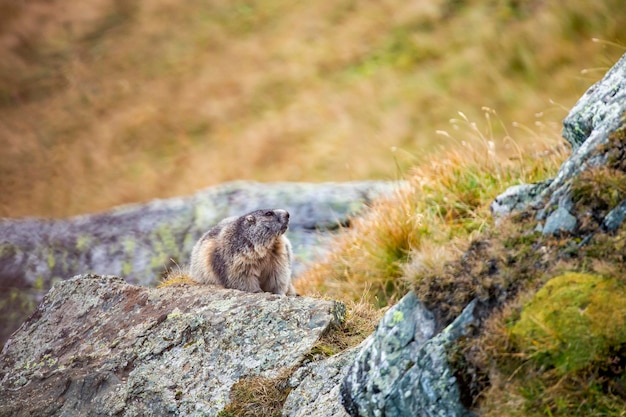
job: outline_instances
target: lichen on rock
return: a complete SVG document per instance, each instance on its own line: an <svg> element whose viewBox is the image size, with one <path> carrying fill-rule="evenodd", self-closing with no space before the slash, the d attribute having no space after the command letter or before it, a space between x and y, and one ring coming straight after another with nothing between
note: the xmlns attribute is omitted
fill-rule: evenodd
<svg viewBox="0 0 626 417"><path fill-rule="evenodd" d="M475 302L471 302L454 322L435 336L435 321L433 315L425 309L414 293L410 292L397 304L386 313L372 337L365 342L349 370L341 386L341 396L345 409L352 417L379 416L445 416L450 417L471 415L460 402L460 393L454 373L447 360L448 350L451 344L466 332L468 326L474 322L474 312Z"/></svg>

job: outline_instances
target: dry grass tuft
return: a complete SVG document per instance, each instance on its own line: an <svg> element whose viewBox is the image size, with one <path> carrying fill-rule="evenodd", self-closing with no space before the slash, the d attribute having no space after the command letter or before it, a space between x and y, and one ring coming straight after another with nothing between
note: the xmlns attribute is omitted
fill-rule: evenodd
<svg viewBox="0 0 626 417"><path fill-rule="evenodd" d="M347 306L345 320L338 326L328 329L321 337L308 355L310 359L316 360L334 355L357 345L373 332L384 313L385 309L377 309L367 302L362 300L359 302L350 302Z"/></svg>
<svg viewBox="0 0 626 417"><path fill-rule="evenodd" d="M521 183L529 183L544 179L554 174L567 154L565 148L546 146L539 159L536 148L532 153L518 147L515 159L504 158L498 155L492 131L493 111L486 109L486 133L466 118L455 122L458 132L466 137L467 141L457 141L459 146L427 164L412 171L406 186L399 187L394 196L374 202L365 215L353 221L351 227L341 234L327 259L314 265L296 284L300 292L305 294L318 291L328 296L344 300L365 300L378 307L387 305L420 282L422 275L442 270L446 262L466 249L473 236L489 231L494 224L488 207L494 198L509 186ZM456 139L445 133L451 141ZM510 136L506 141L513 144Z"/></svg>
<svg viewBox="0 0 626 417"><path fill-rule="evenodd" d="M289 370L284 372L275 379L266 378L258 376L243 378L233 385L230 392L230 403L218 415L218 417L280 417L283 405L290 391L287 382L292 372Z"/></svg>
<svg viewBox="0 0 626 417"><path fill-rule="evenodd" d="M401 274L401 262L407 259L412 243L415 245L421 223L418 214L407 196L408 189L399 189L393 197L376 200L366 215L352 220L350 229L346 229L337 240L328 260L316 264L296 281L295 285L300 293L320 292L329 297L352 301L361 299L364 295L370 301L377 301L380 306L386 305L392 296L406 291L406 286L397 279Z"/></svg>
<svg viewBox="0 0 626 417"><path fill-rule="evenodd" d="M179 266L178 265L174 268L169 269L161 281L157 286L157 288L161 288L173 286L188 285L201 285L195 281L191 279L188 272Z"/></svg>

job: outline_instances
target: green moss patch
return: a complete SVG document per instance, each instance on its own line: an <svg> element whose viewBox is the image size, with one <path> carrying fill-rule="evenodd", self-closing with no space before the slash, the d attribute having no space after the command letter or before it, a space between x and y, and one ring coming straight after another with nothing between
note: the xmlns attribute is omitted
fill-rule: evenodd
<svg viewBox="0 0 626 417"><path fill-rule="evenodd" d="M569 272L551 279L535 294L511 306L487 325L490 333L481 341L487 352L482 359L491 366L489 373L492 386L482 395L481 415L488 416L622 416L626 415L626 284L617 278L591 274Z"/></svg>
<svg viewBox="0 0 626 417"><path fill-rule="evenodd" d="M538 365L555 369L559 375L579 371L593 364L602 362L614 351L619 350L622 345L626 346L626 285L614 279L593 275L574 273L568 273L552 279L524 306L519 320L511 327L511 336L517 349Z"/></svg>

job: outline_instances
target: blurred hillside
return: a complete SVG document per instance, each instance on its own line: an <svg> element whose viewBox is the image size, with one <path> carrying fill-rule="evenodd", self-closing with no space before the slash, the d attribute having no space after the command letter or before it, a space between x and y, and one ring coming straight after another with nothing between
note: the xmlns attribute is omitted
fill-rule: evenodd
<svg viewBox="0 0 626 417"><path fill-rule="evenodd" d="M0 0L0 216L62 216L105 209L117 204L191 193L196 189L232 179L314 181L374 178L393 179L446 146L458 146L458 142L435 131L450 129L449 119L462 112L471 120L484 120L482 106L496 110L502 123L492 123L498 137L512 136L520 146L533 146L547 128L553 135L570 106L624 53L626 19L623 0L571 1L566 5L536 0L413 0L299 2L286 0L247 1L217 0L156 0L142 3L119 0L88 0L78 3L36 0L22 1Z"/></svg>

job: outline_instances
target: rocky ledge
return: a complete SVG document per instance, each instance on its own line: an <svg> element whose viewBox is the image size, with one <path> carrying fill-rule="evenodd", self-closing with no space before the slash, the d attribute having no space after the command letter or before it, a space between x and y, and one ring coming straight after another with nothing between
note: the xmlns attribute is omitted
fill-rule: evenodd
<svg viewBox="0 0 626 417"><path fill-rule="evenodd" d="M357 347L321 361L312 361L310 353L322 335L339 327L345 315L345 306L339 302L301 297L286 297L267 293L255 294L209 286L183 285L158 288L137 287L113 276L82 275L56 283L36 310L9 339L0 356L0 416L168 416L234 416L232 404L238 401L237 387L251 380L284 393L275 410L285 416L335 417L380 415L381 409L389 416L436 415L464 416L468 414L460 402L454 375L446 360L447 347L474 322L473 302L453 324L436 335L434 318L411 292L385 314L376 331ZM265 388L242 401L255 402L254 395L263 395Z"/></svg>
<svg viewBox="0 0 626 417"><path fill-rule="evenodd" d="M38 416L61 415L117 416L216 415L229 403L229 391L235 383L249 377L275 378L299 365L323 332L343 319L344 306L337 302L301 297L286 297L267 293L255 294L206 286L184 286L155 289L130 285L120 278L83 275L56 284L33 314L7 342L0 358L0 416Z"/></svg>

